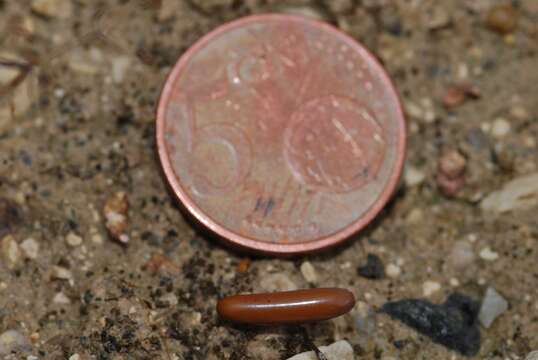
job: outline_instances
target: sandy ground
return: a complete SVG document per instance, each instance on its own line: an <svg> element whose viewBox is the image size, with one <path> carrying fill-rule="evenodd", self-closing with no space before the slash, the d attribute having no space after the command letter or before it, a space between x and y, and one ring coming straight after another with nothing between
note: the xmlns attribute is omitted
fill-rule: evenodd
<svg viewBox="0 0 538 360"><path fill-rule="evenodd" d="M477 359L522 359L538 346L538 250L537 192L531 183L519 202L502 211L484 207L484 199L510 181L538 172L538 0L514 0L512 9L491 20L494 6L511 3L486 0L425 1L421 0L306 1L247 0L133 1L43 0L33 2L5 0L0 2L0 55L20 65L0 64L0 80L20 75L16 82L3 83L0 94L0 333L14 330L18 347L4 338L0 344L5 359L108 359L283 359L311 348L298 328L245 328L219 322L214 309L218 297L239 292L327 286L346 287L354 292L359 302L353 312L335 320L306 326L311 341L320 346L345 338L353 345L356 359L457 359L463 356L376 310L389 301L422 298L439 305L454 291L481 302L487 287L494 288L510 305L488 328L480 325L481 341ZM409 128L407 170L398 193L374 224L340 248L319 255L288 260L251 257L228 250L195 231L182 217L160 174L154 144L154 109L165 76L180 55L199 37L225 21L253 13L270 11L297 13L330 21L362 42L381 59L398 88L407 113ZM126 246L113 239L106 228L105 203L124 192L129 205L126 222L119 231L130 238ZM439 164L445 154L456 151L464 157L465 169L456 187L440 180ZM378 255L385 268L385 276L378 280L361 277L356 270L366 262L367 253ZM300 268L307 261L316 270L309 284Z"/></svg>

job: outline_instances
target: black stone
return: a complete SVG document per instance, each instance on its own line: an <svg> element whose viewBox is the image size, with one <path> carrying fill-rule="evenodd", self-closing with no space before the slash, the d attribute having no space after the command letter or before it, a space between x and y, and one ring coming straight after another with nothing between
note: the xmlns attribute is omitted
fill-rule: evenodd
<svg viewBox="0 0 538 360"><path fill-rule="evenodd" d="M359 267L357 271L360 276L370 279L381 279L385 277L384 265L380 258L376 255L371 253L367 255L367 261L366 265Z"/></svg>
<svg viewBox="0 0 538 360"><path fill-rule="evenodd" d="M386 303L382 307L380 311L387 314L391 317L398 320L415 329L420 333L428 337L434 341L466 356L473 356L477 354L480 349L480 333L477 321L479 306L478 302L464 295L458 293L454 293L449 296L444 304L438 305L422 299L407 299L399 301Z"/></svg>

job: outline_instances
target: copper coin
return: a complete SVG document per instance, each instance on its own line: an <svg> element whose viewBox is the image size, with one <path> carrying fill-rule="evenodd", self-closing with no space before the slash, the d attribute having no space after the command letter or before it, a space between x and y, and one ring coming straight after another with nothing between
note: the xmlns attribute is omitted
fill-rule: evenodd
<svg viewBox="0 0 538 360"><path fill-rule="evenodd" d="M393 193L401 173L405 150L405 122L398 96L387 74L371 53L349 36L327 24L301 17L273 14L246 17L221 26L203 37L182 56L169 75L161 95L157 113L157 140L159 157L166 177L174 193L191 215L221 238L241 247L273 254L293 254L316 251L340 242L367 225L379 212Z"/></svg>

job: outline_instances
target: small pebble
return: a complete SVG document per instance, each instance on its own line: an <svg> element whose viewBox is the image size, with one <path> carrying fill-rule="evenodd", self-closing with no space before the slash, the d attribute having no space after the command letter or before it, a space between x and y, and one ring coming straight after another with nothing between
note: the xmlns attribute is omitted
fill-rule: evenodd
<svg viewBox="0 0 538 360"><path fill-rule="evenodd" d="M484 296L480 310L479 315L479 319L481 323L484 327L489 328L492 324L496 318L508 310L508 303L493 287L488 287Z"/></svg>
<svg viewBox="0 0 538 360"><path fill-rule="evenodd" d="M365 265L359 267L357 271L359 275L366 278L376 280L385 278L385 271L383 263L381 259L377 255L369 253L367 256L367 261Z"/></svg>
<svg viewBox="0 0 538 360"><path fill-rule="evenodd" d="M240 273L245 273L248 269L250 265L251 261L250 259L246 258L240 261L237 267L237 271Z"/></svg>
<svg viewBox="0 0 538 360"><path fill-rule="evenodd" d="M69 360L82 360L80 355L77 353L74 354L69 357Z"/></svg>
<svg viewBox="0 0 538 360"><path fill-rule="evenodd" d="M91 58L87 52L78 50L79 51L73 51L69 53L69 57L68 66L72 71L82 75L90 76L94 76L99 74L101 65L99 62Z"/></svg>
<svg viewBox="0 0 538 360"><path fill-rule="evenodd" d="M401 268L395 264L389 263L386 268L385 271L386 275L392 278L396 278L400 276L401 272Z"/></svg>
<svg viewBox="0 0 538 360"><path fill-rule="evenodd" d="M297 290L297 285L283 273L273 273L275 274L264 275L260 282L260 286L263 290L268 292L287 291Z"/></svg>
<svg viewBox="0 0 538 360"><path fill-rule="evenodd" d="M465 268L474 262L475 258L475 254L474 253L473 248L470 243L464 240L456 241L448 258L448 263L452 265L455 269L460 270Z"/></svg>
<svg viewBox="0 0 538 360"><path fill-rule="evenodd" d="M16 78L20 75L20 70L17 69L13 67L9 67L0 65L0 86L5 86L11 83Z"/></svg>
<svg viewBox="0 0 538 360"><path fill-rule="evenodd" d="M31 6L31 10L40 15L53 18L57 18L66 19L72 16L73 12L73 4L71 0L33 0Z"/></svg>
<svg viewBox="0 0 538 360"><path fill-rule="evenodd" d="M73 232L71 232L67 234L66 239L67 244L72 247L76 247L81 245L83 241L82 237Z"/></svg>
<svg viewBox="0 0 538 360"><path fill-rule="evenodd" d="M408 100L409 101L404 102L404 105L406 113L411 117L416 118L422 118L424 114L424 113L421 107L416 104L415 103Z"/></svg>
<svg viewBox="0 0 538 360"><path fill-rule="evenodd" d="M490 247L485 247L485 248L481 250L480 255L479 253L481 259L488 261L494 261L498 259L499 257L498 253L493 251L492 251Z"/></svg>
<svg viewBox="0 0 538 360"><path fill-rule="evenodd" d="M441 29L446 27L451 23L451 18L449 12L442 6L433 6L429 11L425 12L426 18L426 25L428 29L433 30Z"/></svg>
<svg viewBox="0 0 538 360"><path fill-rule="evenodd" d="M527 120L530 118L530 114L528 110L524 107L520 105L516 105L511 108L510 109L510 115L515 118L521 120Z"/></svg>
<svg viewBox="0 0 538 360"><path fill-rule="evenodd" d="M112 238L124 244L129 243L129 237L126 233L127 225L127 214L129 206L126 192L117 192L108 199L104 207L104 214L106 221L105 225Z"/></svg>
<svg viewBox="0 0 538 360"><path fill-rule="evenodd" d="M444 96L443 94L442 102L445 107L449 109L454 108L464 103L468 99L475 99L479 98L481 94L479 89L476 85L469 84L452 85L446 90Z"/></svg>
<svg viewBox="0 0 538 360"><path fill-rule="evenodd" d="M504 185L502 189L493 192L484 198L481 202L480 207L484 210L498 213L502 213L514 210L530 208L538 203L538 173L534 173L516 178Z"/></svg>
<svg viewBox="0 0 538 360"><path fill-rule="evenodd" d="M354 352L352 347L348 342L344 340L340 340L328 346L322 346L318 348L325 356L329 360L355 360ZM288 360L319 360L318 356L312 351L304 352L288 358Z"/></svg>
<svg viewBox="0 0 538 360"><path fill-rule="evenodd" d="M128 70L130 66L131 61L129 57L125 56L121 56L112 60L112 80L117 84L118 84L122 83Z"/></svg>
<svg viewBox="0 0 538 360"><path fill-rule="evenodd" d="M34 260L38 257L39 251L39 244L36 240L32 238L29 238L25 240L20 244L20 247L24 254L26 258Z"/></svg>
<svg viewBox="0 0 538 360"><path fill-rule="evenodd" d="M175 306L178 304L178 300L177 296L173 293L167 293L160 298L160 301L164 302L168 304L168 306Z"/></svg>
<svg viewBox="0 0 538 360"><path fill-rule="evenodd" d="M525 359L526 360L538 360L538 351L533 351L529 353Z"/></svg>
<svg viewBox="0 0 538 360"><path fill-rule="evenodd" d="M51 275L53 279L68 280L72 280L73 276L70 270L66 269L65 267L57 266L53 266Z"/></svg>
<svg viewBox="0 0 538 360"><path fill-rule="evenodd" d="M492 135L496 138L501 138L505 137L510 131L511 129L510 123L504 118L500 117L495 119L492 125L491 132Z"/></svg>
<svg viewBox="0 0 538 360"><path fill-rule="evenodd" d="M330 8L331 12L338 14L342 14L347 12L351 10L353 7L353 0L332 0L328 2L327 1L327 6Z"/></svg>
<svg viewBox="0 0 538 360"><path fill-rule="evenodd" d="M421 222L424 218L424 213L422 209L418 207L417 208L413 208L407 215L405 219L406 223L411 224L416 224Z"/></svg>
<svg viewBox="0 0 538 360"><path fill-rule="evenodd" d="M489 12L486 19L486 26L491 30L504 35L508 34L512 32L516 29L518 21L518 14L515 8L511 4L507 3L492 7Z"/></svg>
<svg viewBox="0 0 538 360"><path fill-rule="evenodd" d="M308 261L306 261L301 264L300 270L303 276L307 282L312 283L312 284L317 282L317 274L315 269L312 264Z"/></svg>
<svg viewBox="0 0 538 360"><path fill-rule="evenodd" d="M438 187L445 196L450 197L455 196L465 185L465 178L461 177L453 179L451 179L440 173L439 172L436 179Z"/></svg>
<svg viewBox="0 0 538 360"><path fill-rule="evenodd" d="M54 297L53 299L53 303L61 305L67 305L71 303L70 299L62 292L58 292Z"/></svg>
<svg viewBox="0 0 538 360"><path fill-rule="evenodd" d="M441 288L441 284L437 282L431 281L427 281L423 283L423 295L426 297L428 297L439 291Z"/></svg>
<svg viewBox="0 0 538 360"><path fill-rule="evenodd" d="M104 243L103 236L100 235L102 234L97 233L93 233L91 236L91 240L94 244L98 245L102 245Z"/></svg>
<svg viewBox="0 0 538 360"><path fill-rule="evenodd" d="M404 173L404 178L405 182L408 187L414 187L419 185L423 183L425 179L426 176L424 172L412 166L406 166Z"/></svg>
<svg viewBox="0 0 538 360"><path fill-rule="evenodd" d="M453 179L463 175L466 165L466 159L459 151L455 150L451 150L443 153L439 160L439 171L441 172L449 178Z"/></svg>
<svg viewBox="0 0 538 360"><path fill-rule="evenodd" d="M454 108L460 105L464 102L466 98L464 90L460 87L456 86L450 86L445 92L443 96L442 101L443 105L447 108Z"/></svg>
<svg viewBox="0 0 538 360"><path fill-rule="evenodd" d="M22 254L20 248L18 244L12 235L5 235L1 241L0 246L1 252L7 266L11 269L15 268L18 264Z"/></svg>
<svg viewBox="0 0 538 360"><path fill-rule="evenodd" d="M441 191L447 196L454 196L462 189L465 184L465 177L466 159L458 150L451 150L443 153L439 159L437 176L436 177L437 184Z"/></svg>
<svg viewBox="0 0 538 360"><path fill-rule="evenodd" d="M153 254L149 260L145 263L144 268L154 275L157 274L163 274L176 275L180 273L180 269L172 260L167 257L163 255L157 254Z"/></svg>
<svg viewBox="0 0 538 360"><path fill-rule="evenodd" d="M0 334L0 355L6 356L12 353L17 352L25 352L31 350L31 345L27 338L17 331L13 330L8 330Z"/></svg>

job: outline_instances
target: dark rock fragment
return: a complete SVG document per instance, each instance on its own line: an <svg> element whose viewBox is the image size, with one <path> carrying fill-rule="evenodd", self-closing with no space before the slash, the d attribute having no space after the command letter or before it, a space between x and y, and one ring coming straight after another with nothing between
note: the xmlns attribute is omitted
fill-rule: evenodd
<svg viewBox="0 0 538 360"><path fill-rule="evenodd" d="M479 309L479 303L463 294L455 293L449 296L444 304L438 305L422 299L407 299L399 301L387 303L381 307L381 311L411 327L436 342L452 350L454 350L466 356L473 356L477 354L480 348L480 333L477 322L477 317Z"/></svg>
<svg viewBox="0 0 538 360"><path fill-rule="evenodd" d="M384 265L380 258L376 255L371 253L367 255L367 263L363 266L359 267L357 271L360 276L370 279L381 279L385 277Z"/></svg>

